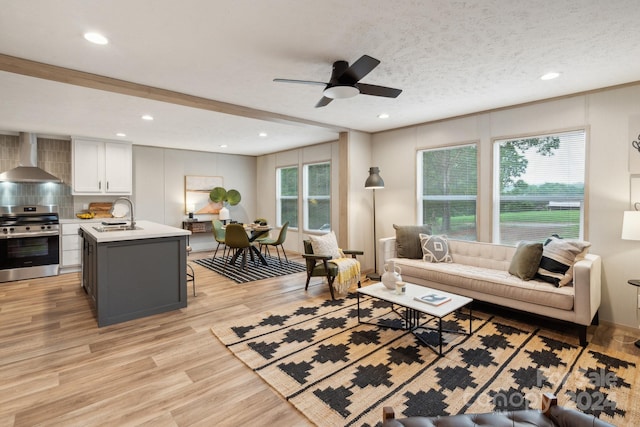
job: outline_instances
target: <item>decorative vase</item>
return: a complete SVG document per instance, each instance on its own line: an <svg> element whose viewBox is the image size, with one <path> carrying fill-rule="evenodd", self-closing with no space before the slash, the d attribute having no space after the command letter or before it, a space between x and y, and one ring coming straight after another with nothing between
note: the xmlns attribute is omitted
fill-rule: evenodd
<svg viewBox="0 0 640 427"><path fill-rule="evenodd" d="M381 279L385 287L391 290L395 290L397 280L398 281L402 281L401 274L400 276L401 271L400 267L396 267L394 261L390 261L384 265L384 273Z"/></svg>

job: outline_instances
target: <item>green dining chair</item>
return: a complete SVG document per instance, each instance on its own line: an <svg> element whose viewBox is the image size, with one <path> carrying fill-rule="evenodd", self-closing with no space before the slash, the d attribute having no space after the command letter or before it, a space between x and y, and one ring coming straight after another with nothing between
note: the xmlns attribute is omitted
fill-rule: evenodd
<svg viewBox="0 0 640 427"><path fill-rule="evenodd" d="M220 244L225 245L223 249L223 260L226 249L225 238L226 233L223 227L223 223L219 220L215 219L212 221L213 228L212 229L215 241L218 242L213 256L212 262L215 257L219 248Z"/></svg>
<svg viewBox="0 0 640 427"><path fill-rule="evenodd" d="M237 259L240 255L242 256L241 267L245 270L247 261L247 256L251 256L250 249L251 251L251 243L242 224L230 224L226 226L225 235L225 246L229 249L225 261L223 269L223 275L229 261L229 257L232 256Z"/></svg>
<svg viewBox="0 0 640 427"><path fill-rule="evenodd" d="M278 254L278 258L281 264L281 259L278 247L279 246L282 248L283 254L287 263L288 263L288 259L286 253L284 249L283 244L286 239L286 236L289 224L289 221L287 221L283 224L277 239L267 238L257 239L260 247L260 251L262 251L264 246L265 252L265 256L269 251L269 246L274 246Z"/></svg>

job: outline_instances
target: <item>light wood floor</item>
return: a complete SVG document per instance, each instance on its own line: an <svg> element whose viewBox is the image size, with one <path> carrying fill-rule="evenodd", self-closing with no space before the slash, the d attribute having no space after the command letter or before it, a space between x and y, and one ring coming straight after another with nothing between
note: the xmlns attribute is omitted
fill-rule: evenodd
<svg viewBox="0 0 640 427"><path fill-rule="evenodd" d="M98 329L87 297L80 287L79 274L73 273L53 277L0 284L0 426L66 425L77 426L107 425L192 426L235 426L247 424L257 426L309 426L309 421L238 360L211 334L210 327L215 324L298 301L303 303L330 298L327 286L315 277L308 292L304 291L305 273L239 285L193 263L197 279L197 296L193 298L190 284L188 308ZM589 339L598 344L640 356L640 351L632 343L640 333L602 325L590 328ZM191 258L209 255L192 253Z"/></svg>

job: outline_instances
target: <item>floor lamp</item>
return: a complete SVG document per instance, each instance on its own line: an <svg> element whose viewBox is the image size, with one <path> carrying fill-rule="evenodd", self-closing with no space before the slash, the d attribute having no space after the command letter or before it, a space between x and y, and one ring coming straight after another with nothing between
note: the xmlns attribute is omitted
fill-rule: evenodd
<svg viewBox="0 0 640 427"><path fill-rule="evenodd" d="M372 280L376 281L380 281L381 277L377 269L377 247L376 224L376 213L375 190L384 188L384 180L379 176L379 167L371 167L369 170L369 175L365 183L365 188L373 190L373 226L374 248L374 272L367 275L366 277Z"/></svg>
<svg viewBox="0 0 640 427"><path fill-rule="evenodd" d="M621 238L625 240L640 240L640 211L637 210L638 206L637 202L634 206L636 209L635 211L624 211L622 233ZM629 280L628 284L636 286L636 292L637 294L640 287L640 280ZM638 303L634 301L634 306L637 312L640 300L637 296ZM634 343L636 347L640 348L640 339Z"/></svg>

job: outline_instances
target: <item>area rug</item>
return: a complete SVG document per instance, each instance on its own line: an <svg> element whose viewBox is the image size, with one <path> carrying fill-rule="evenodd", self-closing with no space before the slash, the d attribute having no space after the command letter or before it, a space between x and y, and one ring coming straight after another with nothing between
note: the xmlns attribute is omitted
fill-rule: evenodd
<svg viewBox="0 0 640 427"><path fill-rule="evenodd" d="M291 261L288 262L283 259L281 263L277 257L265 256L268 265L264 265L258 262L248 261L245 269L241 268L239 259L235 265L228 264L224 269L224 259L221 257L217 257L213 260L209 258L203 259L196 259L194 262L233 280L237 283L242 283L307 271L304 264Z"/></svg>
<svg viewBox="0 0 640 427"><path fill-rule="evenodd" d="M351 293L346 299L264 313L242 320L214 326L212 331L228 349L317 425L372 426L380 423L383 406L393 406L397 417L447 415L533 408L540 408L541 394L552 391L558 398L559 404L592 414L615 425L640 425L640 394L637 390L640 378L636 359L629 355L610 351L591 344L584 348L575 343L565 343L557 333L501 317L473 312L473 335L445 334L444 356L440 357L429 347L419 342L414 335L407 331L358 323L356 297ZM368 320L398 326L399 318L389 304L373 299L361 301L361 315ZM468 329L469 315L457 311L443 320L443 329ZM437 333L425 329L419 334L428 343L437 343Z"/></svg>

